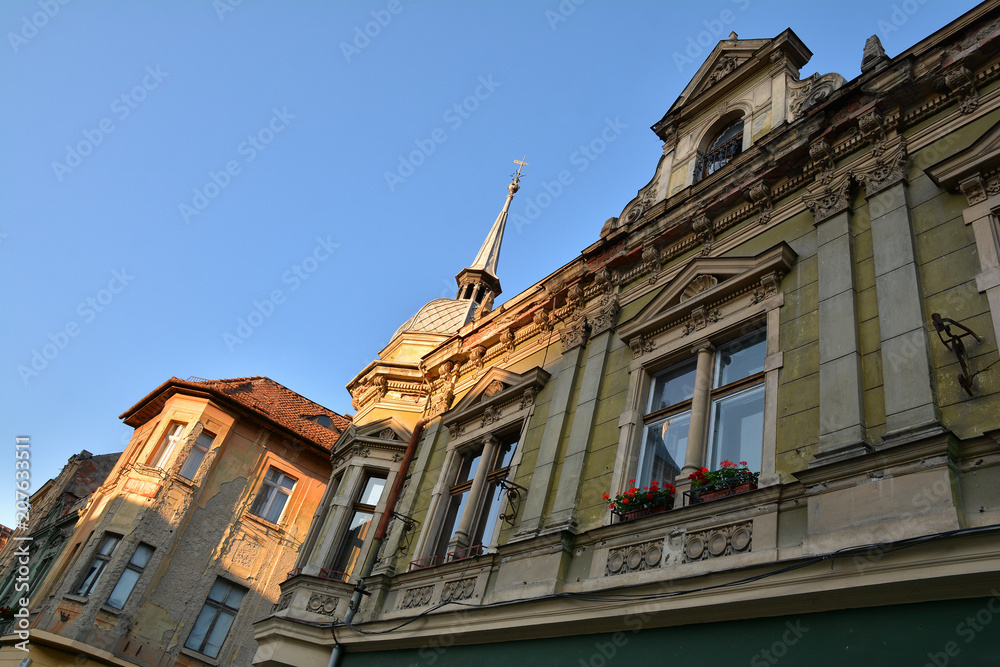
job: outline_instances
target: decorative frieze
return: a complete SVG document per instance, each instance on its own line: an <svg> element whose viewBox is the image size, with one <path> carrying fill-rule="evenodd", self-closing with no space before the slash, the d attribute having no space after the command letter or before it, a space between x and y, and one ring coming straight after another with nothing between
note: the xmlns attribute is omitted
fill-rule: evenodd
<svg viewBox="0 0 1000 667"><path fill-rule="evenodd" d="M434 585L428 585L426 586L418 587L405 590L400 598L399 609L409 609L428 605L431 601Z"/></svg>
<svg viewBox="0 0 1000 667"><path fill-rule="evenodd" d="M475 589L477 579L475 577L453 581L445 582L443 586L440 598L440 602L458 601L468 599L472 597Z"/></svg>
<svg viewBox="0 0 1000 667"><path fill-rule="evenodd" d="M863 137L872 147L872 152L873 156L878 157L885 149L886 134L882 117L876 110L872 109L858 117L858 121L859 129Z"/></svg>
<svg viewBox="0 0 1000 667"><path fill-rule="evenodd" d="M340 599L326 594L313 592L311 595L307 604L307 611L327 616L334 616Z"/></svg>
<svg viewBox="0 0 1000 667"><path fill-rule="evenodd" d="M809 153L811 159L817 166L821 174L828 174L832 175L833 169L835 168L834 157L834 153L829 143L824 140L820 140L810 145Z"/></svg>
<svg viewBox="0 0 1000 667"><path fill-rule="evenodd" d="M689 533L684 538L683 562L688 563L742 553L750 553L752 546L752 520L740 523Z"/></svg>
<svg viewBox="0 0 1000 667"><path fill-rule="evenodd" d="M723 314L720 308L714 307L700 307L692 310L689 319L685 322L683 336L687 336L695 332L705 328L710 324L715 323L723 319Z"/></svg>
<svg viewBox="0 0 1000 667"><path fill-rule="evenodd" d="M662 539L618 548L613 548L609 550L605 572L605 576L611 576L660 568L664 553Z"/></svg>

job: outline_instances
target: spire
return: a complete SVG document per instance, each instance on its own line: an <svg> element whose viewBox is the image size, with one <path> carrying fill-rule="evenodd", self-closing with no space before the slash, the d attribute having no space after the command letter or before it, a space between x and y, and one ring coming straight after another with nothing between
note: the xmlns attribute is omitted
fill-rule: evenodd
<svg viewBox="0 0 1000 667"><path fill-rule="evenodd" d="M472 264L460 272L456 277L459 287L456 299L472 299L478 304L484 304L487 310L491 307L493 298L501 293L497 270L504 231L510 205L515 194L519 189L521 169L529 164L522 160L514 159L514 163L519 165L508 187L508 195L502 208Z"/></svg>

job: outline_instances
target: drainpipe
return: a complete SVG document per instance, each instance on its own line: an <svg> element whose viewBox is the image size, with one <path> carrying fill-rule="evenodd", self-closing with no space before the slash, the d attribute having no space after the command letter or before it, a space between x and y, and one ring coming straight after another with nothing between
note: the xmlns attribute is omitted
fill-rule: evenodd
<svg viewBox="0 0 1000 667"><path fill-rule="evenodd" d="M402 490L403 485L416 450L417 443L428 419L421 419L415 425L386 503L385 509L382 515L365 561L346 614L344 620L345 625L351 623L360 604L364 589L365 578L369 577L375 565L379 549L385 538L392 515ZM341 644L335 642L327 667L337 667L343 652Z"/></svg>

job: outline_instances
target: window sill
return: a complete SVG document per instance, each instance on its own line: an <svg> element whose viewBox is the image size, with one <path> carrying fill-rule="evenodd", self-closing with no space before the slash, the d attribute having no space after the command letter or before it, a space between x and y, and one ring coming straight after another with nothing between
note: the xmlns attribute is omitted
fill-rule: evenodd
<svg viewBox="0 0 1000 667"><path fill-rule="evenodd" d="M180 651L183 654L198 660L206 664L215 666L220 664L219 663L217 658L213 658L183 646Z"/></svg>
<svg viewBox="0 0 1000 667"><path fill-rule="evenodd" d="M248 511L244 515L244 517L252 520L270 529L284 533L284 529L281 525L273 523L263 518Z"/></svg>
<svg viewBox="0 0 1000 667"><path fill-rule="evenodd" d="M81 596L74 594L65 593L62 597L64 599L79 603L84 605L89 603L89 597Z"/></svg>
<svg viewBox="0 0 1000 667"><path fill-rule="evenodd" d="M100 608L100 612L115 616L119 616L123 613L123 609L116 609L111 607L106 604L102 604Z"/></svg>

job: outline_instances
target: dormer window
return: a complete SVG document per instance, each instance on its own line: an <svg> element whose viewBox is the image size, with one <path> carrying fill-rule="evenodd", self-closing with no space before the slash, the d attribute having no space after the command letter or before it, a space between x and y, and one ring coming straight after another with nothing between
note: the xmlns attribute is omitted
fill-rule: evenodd
<svg viewBox="0 0 1000 667"><path fill-rule="evenodd" d="M696 164L695 177L695 182L699 181L725 166L742 151L744 120L740 119L727 127L714 138L707 149L699 158Z"/></svg>

